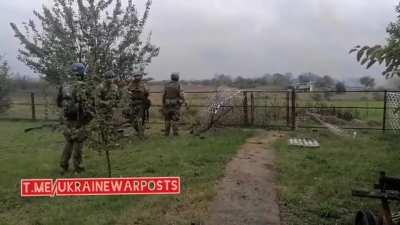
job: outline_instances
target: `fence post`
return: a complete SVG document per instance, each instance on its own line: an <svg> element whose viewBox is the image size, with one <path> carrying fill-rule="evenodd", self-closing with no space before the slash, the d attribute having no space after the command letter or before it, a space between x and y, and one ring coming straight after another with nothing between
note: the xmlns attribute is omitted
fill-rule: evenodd
<svg viewBox="0 0 400 225"><path fill-rule="evenodd" d="M296 90L294 89L292 89L292 103L291 101L292 107L292 113L291 111L292 117L291 115L292 119L292 130L295 130L296 128Z"/></svg>
<svg viewBox="0 0 400 225"><path fill-rule="evenodd" d="M254 125L255 113L255 103L254 96L254 92L251 92L250 98L252 99L250 99L251 103L251 125Z"/></svg>
<svg viewBox="0 0 400 225"><path fill-rule="evenodd" d="M249 124L248 111L248 106L247 91L244 91L243 94L244 98L243 99L243 105L244 121L244 125L248 125Z"/></svg>
<svg viewBox="0 0 400 225"><path fill-rule="evenodd" d="M31 94L31 108L32 116L32 120L36 120L36 116L35 103L35 95L32 91Z"/></svg>
<svg viewBox="0 0 400 225"><path fill-rule="evenodd" d="M287 127L290 127L290 91L288 90L286 94L286 113Z"/></svg>
<svg viewBox="0 0 400 225"><path fill-rule="evenodd" d="M382 128L383 132L385 132L386 128L386 117L387 101L387 90L385 90L384 93L384 104L383 115L383 119L382 123L383 121Z"/></svg>

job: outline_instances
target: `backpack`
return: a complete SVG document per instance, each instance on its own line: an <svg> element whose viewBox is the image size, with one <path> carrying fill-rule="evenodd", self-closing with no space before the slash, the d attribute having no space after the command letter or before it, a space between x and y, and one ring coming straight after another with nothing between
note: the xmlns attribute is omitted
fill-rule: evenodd
<svg viewBox="0 0 400 225"><path fill-rule="evenodd" d="M180 84L178 82L172 81L168 83L165 86L164 93L165 91L165 98L168 99L176 99L180 98Z"/></svg>
<svg viewBox="0 0 400 225"><path fill-rule="evenodd" d="M75 86L71 84L64 84L61 88L59 92L59 97L58 95L57 102L58 106L62 107L63 111L63 116L68 120L80 120L80 121L89 119L90 120L88 113L85 113L79 100L76 91L77 91Z"/></svg>

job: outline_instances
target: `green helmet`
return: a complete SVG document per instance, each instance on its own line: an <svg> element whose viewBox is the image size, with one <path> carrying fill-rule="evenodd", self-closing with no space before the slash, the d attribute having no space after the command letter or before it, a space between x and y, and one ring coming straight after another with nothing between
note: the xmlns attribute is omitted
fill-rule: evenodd
<svg viewBox="0 0 400 225"><path fill-rule="evenodd" d="M179 73L172 73L171 76L171 80L174 81L179 81Z"/></svg>

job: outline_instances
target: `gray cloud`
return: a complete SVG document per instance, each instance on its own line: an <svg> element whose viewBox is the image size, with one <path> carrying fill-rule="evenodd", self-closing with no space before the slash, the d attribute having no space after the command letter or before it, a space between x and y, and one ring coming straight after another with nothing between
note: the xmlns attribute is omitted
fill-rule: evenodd
<svg viewBox="0 0 400 225"><path fill-rule="evenodd" d="M166 79L171 71L179 71L186 77L191 79L210 77L217 73L246 76L255 76L270 72L292 72L296 73L312 71L323 75L327 74L343 79L351 76L372 75L379 75L382 68L376 67L370 70L366 70L356 63L354 57L347 54L348 50L356 44L368 44L383 43L385 39L385 29L388 23L395 20L394 8L398 1L394 0L304 0L300 1L286 0L180 0L154 0L147 29L153 31L153 42L161 47L160 57L155 58L148 70L153 77L160 79ZM0 6L3 12L0 17L2 32L0 36L0 50L7 58L15 71L30 73L24 66L15 59L18 43L14 38L8 24L11 20L19 23L32 17L32 9L39 9L41 4L51 0L1 1ZM138 7L143 9L144 0L136 0Z"/></svg>

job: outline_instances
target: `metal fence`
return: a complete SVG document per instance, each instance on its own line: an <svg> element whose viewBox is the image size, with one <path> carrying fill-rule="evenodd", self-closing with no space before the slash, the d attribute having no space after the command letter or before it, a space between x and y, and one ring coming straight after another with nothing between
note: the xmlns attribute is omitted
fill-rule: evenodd
<svg viewBox="0 0 400 225"><path fill-rule="evenodd" d="M293 90L274 91L266 90L243 90L240 98L240 102L231 106L233 111L220 122L227 126L245 126L254 127L291 129L302 128L325 128L312 119L308 114L311 113L320 115L327 122L344 129L360 129L391 130L387 110L394 110L393 107L387 107L387 101L388 91L349 91L341 93L330 91L301 92ZM20 92L12 96L11 106L6 112L0 113L0 119L7 120L57 120L60 114L58 109L55 104L55 96L49 97L40 93ZM189 106L192 111L197 111L206 110L208 106L209 100L217 92L213 91L205 92L186 92L186 96ZM161 92L151 92L150 97L153 103L150 113L150 123L158 123L162 121L162 117L160 112L161 104ZM399 93L400 91L389 91Z"/></svg>

